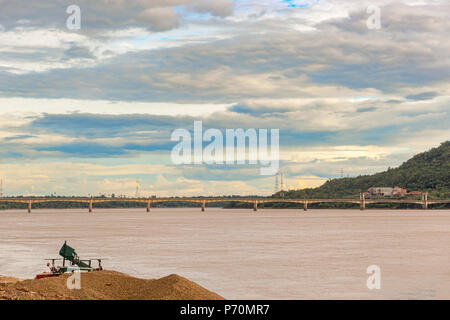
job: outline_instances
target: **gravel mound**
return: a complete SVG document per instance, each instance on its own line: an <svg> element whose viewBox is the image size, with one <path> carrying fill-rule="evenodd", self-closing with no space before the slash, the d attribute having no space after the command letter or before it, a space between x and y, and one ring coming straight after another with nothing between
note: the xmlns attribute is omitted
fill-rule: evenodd
<svg viewBox="0 0 450 320"><path fill-rule="evenodd" d="M13 283L21 281L21 279L10 277L0 276L0 284Z"/></svg>
<svg viewBox="0 0 450 320"><path fill-rule="evenodd" d="M68 290L66 283L70 274L37 280L26 280L15 282L4 283L0 282L0 299L12 300L27 299L25 300L36 299L79 300L184 300L223 300L224 298L208 290L185 278L174 274L160 279L140 279L121 273L113 271L98 271L100 272L81 273L81 289Z"/></svg>

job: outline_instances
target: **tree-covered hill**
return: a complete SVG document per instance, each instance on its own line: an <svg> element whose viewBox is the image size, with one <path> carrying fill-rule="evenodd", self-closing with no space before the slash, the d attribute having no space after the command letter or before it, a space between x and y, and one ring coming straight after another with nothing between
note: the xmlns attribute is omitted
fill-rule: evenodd
<svg viewBox="0 0 450 320"><path fill-rule="evenodd" d="M416 155L412 158L405 162L399 167L375 174L359 176L354 178L349 178L331 179L321 186L316 188L288 191L283 192L283 194L277 193L273 197L302 198L332 198L357 197L360 192L365 192L371 187L392 187L397 186L405 188L409 191L426 191L430 193L430 198L439 199L450 199L450 141L446 141L438 147Z"/></svg>

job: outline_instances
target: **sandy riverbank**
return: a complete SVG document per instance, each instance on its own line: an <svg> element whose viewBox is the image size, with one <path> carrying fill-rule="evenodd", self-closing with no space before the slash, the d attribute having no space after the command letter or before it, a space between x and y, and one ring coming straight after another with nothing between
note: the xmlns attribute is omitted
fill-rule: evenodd
<svg viewBox="0 0 450 320"><path fill-rule="evenodd" d="M220 300L224 298L208 290L185 278L174 274L160 279L139 279L119 272L111 271L81 273L81 289L77 290L69 290L66 285L67 279L70 275L68 274L57 277L47 278L36 280L22 280L14 278L0 276L0 300L113 300L117 299L126 300Z"/></svg>

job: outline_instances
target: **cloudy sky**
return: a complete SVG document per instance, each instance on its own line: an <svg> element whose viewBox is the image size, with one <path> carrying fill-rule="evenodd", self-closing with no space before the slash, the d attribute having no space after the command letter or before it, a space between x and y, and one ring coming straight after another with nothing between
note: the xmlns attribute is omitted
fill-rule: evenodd
<svg viewBox="0 0 450 320"><path fill-rule="evenodd" d="M274 189L274 176L260 176L259 166L241 165L173 165L169 154L176 143L170 140L172 131L178 128L192 130L194 121L202 120L204 128L280 128L280 164L287 188L301 188L319 185L329 178L374 173L400 164L414 154L438 145L450 137L449 115L450 43L450 4L448 0L385 0L381 1L315 0L69 0L0 0L0 173L5 195L134 194L138 178L141 196L249 194L269 195ZM67 7L74 4L81 8L81 30L67 29ZM367 21L372 13L366 9L372 5L380 7L381 29L368 28Z"/></svg>

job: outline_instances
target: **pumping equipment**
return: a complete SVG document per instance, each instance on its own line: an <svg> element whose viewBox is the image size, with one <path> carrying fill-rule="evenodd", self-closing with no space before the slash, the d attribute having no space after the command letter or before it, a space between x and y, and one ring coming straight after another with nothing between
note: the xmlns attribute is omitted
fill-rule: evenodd
<svg viewBox="0 0 450 320"><path fill-rule="evenodd" d="M51 261L46 264L50 268L50 272L46 272L38 275L34 279L40 279L42 278L59 276L65 273L78 272L84 272L99 271L103 270L101 258L91 259L80 259L74 248L73 248L68 245L66 240L58 253L62 258L57 258L45 259ZM59 261L62 260L62 266L55 266L55 261ZM97 267L93 267L92 262L97 260Z"/></svg>

